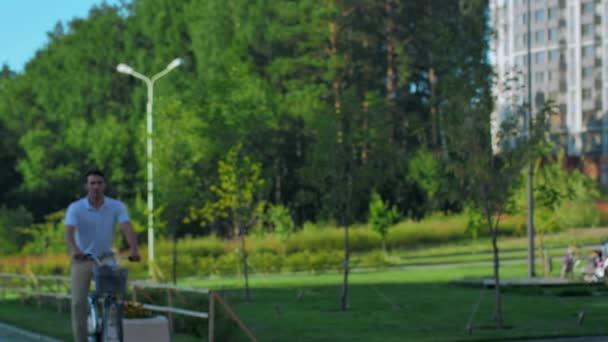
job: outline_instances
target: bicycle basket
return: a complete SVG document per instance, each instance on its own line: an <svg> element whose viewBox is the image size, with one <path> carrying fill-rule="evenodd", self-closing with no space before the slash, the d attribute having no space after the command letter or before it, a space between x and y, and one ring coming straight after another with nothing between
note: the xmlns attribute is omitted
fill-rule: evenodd
<svg viewBox="0 0 608 342"><path fill-rule="evenodd" d="M127 278L127 269L125 268L114 267L107 265L103 265L101 266L96 266L93 271L96 292L101 293L112 293L123 294L126 292Z"/></svg>

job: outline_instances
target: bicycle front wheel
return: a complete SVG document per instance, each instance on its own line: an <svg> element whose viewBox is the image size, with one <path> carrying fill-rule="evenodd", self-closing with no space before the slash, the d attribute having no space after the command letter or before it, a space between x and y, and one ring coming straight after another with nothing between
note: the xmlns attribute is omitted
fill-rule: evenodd
<svg viewBox="0 0 608 342"><path fill-rule="evenodd" d="M122 312L121 306L118 302L114 301L108 301L105 303L102 336L102 342L123 342Z"/></svg>

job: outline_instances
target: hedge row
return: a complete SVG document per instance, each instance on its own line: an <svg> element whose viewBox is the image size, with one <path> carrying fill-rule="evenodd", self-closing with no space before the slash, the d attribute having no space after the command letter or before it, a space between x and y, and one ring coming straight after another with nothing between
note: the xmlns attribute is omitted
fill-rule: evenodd
<svg viewBox="0 0 608 342"><path fill-rule="evenodd" d="M457 240L469 240L471 235L467 231L467 219L464 215L450 216L441 215L430 218L420 222L408 221L403 221L389 229L386 244L388 249L396 249L411 248L431 244L439 244ZM344 229L339 227L306 225L303 229L291 235L284 240L271 234L263 236L248 236L246 242L248 251L261 253L267 252L280 256L288 256L295 253L343 250L344 246ZM237 240L232 241L222 240L212 236L198 238L186 237L178 241L178 250L181 255L189 255L194 258L205 257L218 257L232 252L239 249L241 243ZM349 236L349 244L352 251L358 253L368 252L377 249L381 246L381 237L366 225L358 225L350 227ZM525 233L525 217L505 217L502 221L501 231L503 235L515 236ZM171 255L173 246L171 241L161 239L156 247L159 255Z"/></svg>
<svg viewBox="0 0 608 342"><path fill-rule="evenodd" d="M343 269L343 251L339 250L312 252L308 251L293 253L283 257L270 252L253 252L248 255L249 272L263 274L283 272L307 272L311 273ZM237 275L242 275L242 258L238 250L215 257L211 256L196 257L188 254L179 254L176 263L177 277ZM47 260L41 259L30 259L26 262L3 262L0 266L0 272L43 275L69 275L69 261L67 257ZM352 256L351 267L378 267L387 265L386 257L384 252L378 250ZM170 254L158 254L156 260L156 269L157 275L162 281L171 279L173 267L173 261ZM128 265L131 279L147 277L147 263L137 263Z"/></svg>

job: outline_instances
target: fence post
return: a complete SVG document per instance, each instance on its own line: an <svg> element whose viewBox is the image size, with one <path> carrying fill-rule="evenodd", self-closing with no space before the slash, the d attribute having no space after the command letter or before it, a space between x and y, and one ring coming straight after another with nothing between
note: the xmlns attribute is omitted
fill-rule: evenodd
<svg viewBox="0 0 608 342"><path fill-rule="evenodd" d="M41 290L40 289L40 285L39 280L36 276L35 274L32 274L33 281L34 283L34 287L36 294L35 294L37 302L37 306L39 310L40 309L42 305L42 298L40 294Z"/></svg>
<svg viewBox="0 0 608 342"><path fill-rule="evenodd" d="M173 307L173 301L172 290L171 288L167 288L168 304L168 307L172 309ZM169 320L169 326L171 334L173 335L174 331L174 325L173 314L170 310L170 312L168 312Z"/></svg>
<svg viewBox="0 0 608 342"><path fill-rule="evenodd" d="M214 338L214 323L215 313L214 306L215 296L215 292L210 290L209 295L209 313L208 320L209 318L208 325L208 340L209 342L213 342Z"/></svg>
<svg viewBox="0 0 608 342"><path fill-rule="evenodd" d="M132 300L135 304L137 301L137 287L138 289L137 285L133 285L132 298Z"/></svg>
<svg viewBox="0 0 608 342"><path fill-rule="evenodd" d="M56 298L57 302L57 306L58 312L60 315L62 312L62 310L63 298L59 297ZM56 280L56 286L57 284L56 291L57 293L61 293L61 281L58 277Z"/></svg>
<svg viewBox="0 0 608 342"><path fill-rule="evenodd" d="M250 339L251 341L256 342L258 341L256 337L253 334L246 326L239 317L225 301L222 297L218 295L216 297L218 301L223 307L226 312L237 324L247 335Z"/></svg>

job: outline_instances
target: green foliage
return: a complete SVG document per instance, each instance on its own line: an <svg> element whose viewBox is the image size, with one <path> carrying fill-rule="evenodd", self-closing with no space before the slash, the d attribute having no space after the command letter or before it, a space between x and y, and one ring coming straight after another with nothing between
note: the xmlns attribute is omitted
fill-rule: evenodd
<svg viewBox="0 0 608 342"><path fill-rule="evenodd" d="M559 154L557 160L544 163L538 162L535 167L534 178L535 228L542 234L574 227L584 227L597 226L599 222L599 212L593 203L599 198L599 192L593 180L578 170L566 170L564 154ZM520 184L510 199L511 211L518 214L527 213L527 191L525 179L527 174L522 173Z"/></svg>
<svg viewBox="0 0 608 342"><path fill-rule="evenodd" d="M381 267L388 266L390 263L387 258L386 252L383 250L375 250L364 254L362 257L360 262L358 266L363 267Z"/></svg>
<svg viewBox="0 0 608 342"><path fill-rule="evenodd" d="M64 241L65 231L63 220L65 216L65 211L60 211L47 215L44 223L36 224L26 227L20 229L21 234L29 236L28 242L22 247L21 253L25 255L43 255L65 253L67 249Z"/></svg>
<svg viewBox="0 0 608 342"><path fill-rule="evenodd" d="M253 241L250 247L291 254L308 250L332 250L344 247L341 231L295 232L295 225L339 218L348 209L348 223L366 223L370 189L377 189L399 212L419 219L437 210L457 212L476 189L463 175L475 180L488 180L467 169L488 166L478 159L489 156L492 69L487 61L487 5L479 0L462 16L458 1L436 2L403 1L387 10L383 1L344 2L240 0L173 1L165 0L134 0L117 6L103 5L93 8L86 18L72 20L66 28L60 25L50 32L48 42L18 74L5 67L0 72L0 139L1 185L0 206L23 207L32 214L33 223L43 225L45 215L64 209L70 201L82 195L81 173L93 165L104 169L108 177L108 194L127 202L139 238L146 234L147 220L144 195L146 181L145 86L137 79L115 72L116 63L125 62L143 74L154 75L176 56L183 57L187 63L155 84L154 113L155 230L162 236L206 235L211 229L221 238L237 235L240 229L260 220L266 203L282 203L284 207L270 207L266 218L285 242L283 247L275 236ZM462 221L449 228L407 221L383 234L389 246L397 248L461 237L463 228ZM41 231L54 241L59 239L59 226L32 226L28 223L28 250L42 252ZM356 252L374 248L381 241L371 230L354 229L350 239ZM212 242L208 249L182 246L195 258L218 258L225 253L219 242ZM0 228L0 242L3 253L25 245L21 237ZM430 80L431 69L437 77Z"/></svg>
<svg viewBox="0 0 608 342"><path fill-rule="evenodd" d="M224 160L220 160L218 164L219 184L210 186L210 192L215 196L215 201L206 203L202 208L191 211L191 216L194 220L201 218L201 225L206 225L218 219L227 222L233 236L245 235L245 230L256 222L263 213L265 202L259 200L259 192L264 184L264 180L260 178L261 167L247 156L242 154L242 145L238 144L229 151Z"/></svg>
<svg viewBox="0 0 608 342"><path fill-rule="evenodd" d="M266 217L266 221L270 224L273 229L273 232L282 239L285 240L288 236L294 232L296 227L288 208L282 205L272 205L267 209L265 217Z"/></svg>
<svg viewBox="0 0 608 342"><path fill-rule="evenodd" d="M553 213L553 218L551 222L555 222L558 231L570 228L587 228L598 227L600 224L600 213L594 205L593 203L579 202L569 202L562 205L558 211Z"/></svg>
<svg viewBox="0 0 608 342"><path fill-rule="evenodd" d="M413 158L409 161L408 168L408 174L419 187L423 189L426 196L427 201L430 202L430 210L436 209L441 184L440 184L442 175L441 175L439 162L431 152L421 147L416 153Z"/></svg>
<svg viewBox="0 0 608 342"><path fill-rule="evenodd" d="M255 273L264 273L266 274L271 273L281 272L283 259L281 256L268 252L261 252L259 253L252 253L248 258L249 265Z"/></svg>
<svg viewBox="0 0 608 342"><path fill-rule="evenodd" d="M16 209L9 209L5 207L0 207L0 255L12 255L18 252L22 243L23 237L20 233L24 227L30 226L33 222L33 217L23 206Z"/></svg>
<svg viewBox="0 0 608 342"><path fill-rule="evenodd" d="M371 196L369 207L369 224L375 232L376 231L381 237L383 248L386 249L385 242L389 227L399 221L400 216L395 206L389 208L388 204L382 201L382 199L378 193L374 191Z"/></svg>
<svg viewBox="0 0 608 342"><path fill-rule="evenodd" d="M466 231L470 233L473 241L476 241L480 234L482 232L486 230L487 226L485 219L479 209L475 208L470 205L465 206L464 214L468 217L468 223L467 221Z"/></svg>
<svg viewBox="0 0 608 342"><path fill-rule="evenodd" d="M203 238L195 238L188 236L181 238L177 241L177 248L178 254L186 254L195 257L205 257L209 256L216 257L229 251L229 248L225 242L219 239L215 236L211 235ZM173 241L166 239L160 239L156 246L156 250L161 254L171 254L173 247Z"/></svg>

